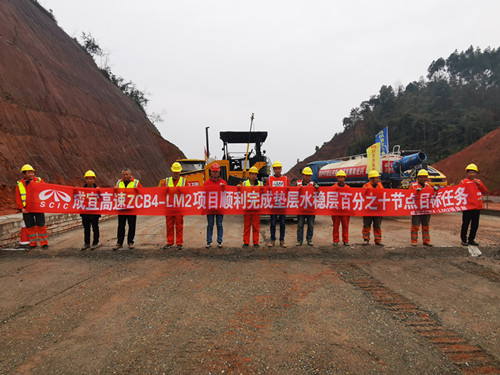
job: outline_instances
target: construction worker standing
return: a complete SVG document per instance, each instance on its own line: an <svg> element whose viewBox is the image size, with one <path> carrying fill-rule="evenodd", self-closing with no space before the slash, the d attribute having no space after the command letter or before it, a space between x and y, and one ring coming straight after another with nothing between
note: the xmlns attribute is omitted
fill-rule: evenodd
<svg viewBox="0 0 500 375"><path fill-rule="evenodd" d="M259 247L260 216L260 214L256 213L245 213L244 216L244 225L243 244L243 248L248 247L250 242L250 228L252 228L252 238L254 247ZM258 169L255 167L251 167L249 170L249 178L243 182L243 187L262 186L262 182L257 180L258 174Z"/></svg>
<svg viewBox="0 0 500 375"><path fill-rule="evenodd" d="M223 214L208 214L207 217L207 241L206 248L210 248L213 238L213 232L214 222L216 223L217 229L217 243L219 248L223 247L222 246L223 238ZM220 177L220 167L218 163L213 163L210 168L210 176L209 180L205 181L204 186L227 186L227 182Z"/></svg>
<svg viewBox="0 0 500 375"><path fill-rule="evenodd" d="M349 240L348 236L350 216L346 215L332 215L333 227L333 245L338 247L339 243L339 234L340 224L342 224L342 238L344 246L349 246ZM346 174L343 170L339 170L336 174L337 182L333 186L343 189L347 189L351 187L345 183L346 179Z"/></svg>
<svg viewBox="0 0 500 375"><path fill-rule="evenodd" d="M432 215L428 214L423 215L412 215L411 224L411 246L417 246L418 242L418 232L421 224L422 226L422 238L424 246L433 246L430 241L430 229L429 225L431 216ZM411 190L418 194L424 189L428 188L430 189L431 187L427 181L429 175L427 170L421 169L417 175L417 180L411 184L410 189Z"/></svg>
<svg viewBox="0 0 500 375"><path fill-rule="evenodd" d="M363 216L363 224L362 235L364 240L363 245L369 245L371 227L373 222L373 230L375 242L375 245L380 246L385 246L382 242L382 232L381 228L382 216ZM380 180L380 174L375 170L373 170L368 173L369 182L363 185L363 188L374 189L382 189L384 188Z"/></svg>
<svg viewBox="0 0 500 375"><path fill-rule="evenodd" d="M271 247L275 246L276 236L276 223L279 218L280 226L280 236L279 238L281 247L286 247L285 243L286 219L286 215L282 214L283 215L271 215L270 234L271 240L268 246ZM287 177L281 175L282 171L282 165L279 161L275 161L272 166L274 175L269 177L266 182L266 186L281 187L289 187L290 183Z"/></svg>
<svg viewBox="0 0 500 375"><path fill-rule="evenodd" d="M165 250L174 246L174 232L175 230L176 244L178 249L182 249L183 243L183 215L171 215L166 217L166 226L167 244L164 248ZM164 179L164 185L168 188L181 187L186 185L186 180L180 176L182 169L181 163L175 162L171 165L172 177L168 177Z"/></svg>
<svg viewBox="0 0 500 375"><path fill-rule="evenodd" d="M45 223L45 217L44 213L39 213L29 212L26 210L27 190L30 183L45 183L41 178L35 176L35 170L31 165L26 164L22 166L21 171L23 174L23 178L17 182L16 193L16 200L19 211L23 213L23 219L26 226L27 233L30 241L30 247L33 248L37 246L37 241L39 241L41 246L45 249L48 248L48 238L47 229Z"/></svg>
<svg viewBox="0 0 500 375"><path fill-rule="evenodd" d="M127 238L129 248L132 249L134 248L134 240L136 227L137 215L120 215L119 213L118 218L117 243L113 248L113 252L117 250L122 249L125 235L125 229L127 221L129 228ZM138 180L133 178L130 169L126 168L122 170L122 179L118 180L114 188L142 188L142 186Z"/></svg>
<svg viewBox="0 0 500 375"><path fill-rule="evenodd" d="M99 239L99 219L101 215L95 214L81 214L82 222L84 229L84 245L81 250L85 250L89 248L94 249L98 247ZM97 188L95 181L96 175L92 170L88 170L84 175L85 183L83 186L85 188ZM91 226L93 231L93 238L92 247L90 244L90 240Z"/></svg>
<svg viewBox="0 0 500 375"><path fill-rule="evenodd" d="M478 167L474 164L469 164L466 168L467 178L461 181L461 185L475 184L478 189L479 209L473 210L467 210L463 211L461 233L461 245L465 246L470 245L478 246L480 244L474 241L479 225L480 211L482 208L482 195L486 193L487 189L483 183L476 177L479 172ZM467 235L469 224L470 226L470 232L468 238Z"/></svg>
<svg viewBox="0 0 500 375"><path fill-rule="evenodd" d="M297 241L296 246L301 246L303 242L304 232L304 225L307 221L307 226L306 241L309 246L313 246L312 238L314 233L314 229L315 215L297 215ZM303 186L315 185L318 187L311 179L313 173L310 167L305 167L302 171L302 175L303 179L296 182L298 187Z"/></svg>

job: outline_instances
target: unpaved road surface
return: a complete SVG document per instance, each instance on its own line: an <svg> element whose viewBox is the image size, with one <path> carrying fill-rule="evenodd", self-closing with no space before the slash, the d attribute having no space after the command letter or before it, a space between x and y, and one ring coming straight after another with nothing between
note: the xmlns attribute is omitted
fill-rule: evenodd
<svg viewBox="0 0 500 375"><path fill-rule="evenodd" d="M163 217L139 217L135 249L112 252L116 238L116 219L101 223L102 246L94 251L79 251L83 241L83 230L77 230L50 238L50 250L18 251L0 250L0 374L441 374L500 374L500 218L482 215L477 239L481 244L482 257L469 257L467 248L459 245L460 214L434 215L431 221L431 238L435 248L409 247L410 219L405 217L384 219L382 226L385 248L361 246L361 218L351 219L350 248L331 246L331 219L317 216L314 246L295 247L295 223L287 224L287 248L241 248L242 218L225 216L224 248L205 249L205 217L185 217L185 249L163 250L165 223ZM269 239L268 223L262 222L261 239Z"/></svg>

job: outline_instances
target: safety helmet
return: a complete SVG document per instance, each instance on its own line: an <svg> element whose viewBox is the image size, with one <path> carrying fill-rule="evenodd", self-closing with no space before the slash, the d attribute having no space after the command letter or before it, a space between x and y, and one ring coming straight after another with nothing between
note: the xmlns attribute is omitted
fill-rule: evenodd
<svg viewBox="0 0 500 375"><path fill-rule="evenodd" d="M340 177L344 176L342 177L347 177L345 171L341 170L340 170L336 173L336 177Z"/></svg>
<svg viewBox="0 0 500 375"><path fill-rule="evenodd" d="M427 170L423 169L422 169L418 172L417 176L423 176L428 177L429 175Z"/></svg>
<svg viewBox="0 0 500 375"><path fill-rule="evenodd" d="M466 167L466 171L472 170L473 171L478 172L478 167L474 164L470 164Z"/></svg>
<svg viewBox="0 0 500 375"><path fill-rule="evenodd" d="M302 170L302 174L307 175L312 175L313 173L311 168L310 167L306 167Z"/></svg>
<svg viewBox="0 0 500 375"><path fill-rule="evenodd" d="M375 170L373 170L368 173L368 177L369 179L373 178L380 177L380 174Z"/></svg>
<svg viewBox="0 0 500 375"><path fill-rule="evenodd" d="M259 174L257 173L259 172L258 169L254 166L250 168L248 172L251 173Z"/></svg>
<svg viewBox="0 0 500 375"><path fill-rule="evenodd" d="M171 171L174 172L180 172L182 171L182 167L180 163L176 162L174 162L171 167Z"/></svg>
<svg viewBox="0 0 500 375"><path fill-rule="evenodd" d="M275 161L272 166L274 168L278 167L282 167L282 163L279 161Z"/></svg>
<svg viewBox="0 0 500 375"><path fill-rule="evenodd" d="M30 171L35 171L33 167L31 165L27 164L26 164L22 166L21 171L21 172Z"/></svg>
<svg viewBox="0 0 500 375"><path fill-rule="evenodd" d="M210 168L211 171L220 171L220 167L219 164L215 163L213 163Z"/></svg>
<svg viewBox="0 0 500 375"><path fill-rule="evenodd" d="M96 177L95 173L91 170L89 170L85 173L84 177Z"/></svg>

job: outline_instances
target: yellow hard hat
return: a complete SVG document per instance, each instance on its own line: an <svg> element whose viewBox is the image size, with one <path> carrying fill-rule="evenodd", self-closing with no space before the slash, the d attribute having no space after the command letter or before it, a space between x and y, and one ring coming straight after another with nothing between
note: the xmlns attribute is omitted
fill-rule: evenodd
<svg viewBox="0 0 500 375"><path fill-rule="evenodd" d="M84 177L96 177L95 173L91 170L89 170L85 173Z"/></svg>
<svg viewBox="0 0 500 375"><path fill-rule="evenodd" d="M422 169L418 172L417 176L423 176L428 177L429 175L427 170L423 169Z"/></svg>
<svg viewBox="0 0 500 375"><path fill-rule="evenodd" d="M273 168L278 167L282 167L282 163L279 161L275 161L272 166Z"/></svg>
<svg viewBox="0 0 500 375"><path fill-rule="evenodd" d="M368 173L368 177L369 179L372 178L380 177L380 174L375 170L373 170Z"/></svg>
<svg viewBox="0 0 500 375"><path fill-rule="evenodd" d="M174 172L180 172L182 171L182 167L180 163L176 162L174 162L171 167L171 171Z"/></svg>
<svg viewBox="0 0 500 375"><path fill-rule="evenodd" d="M341 170L340 170L336 173L336 177L341 177L339 176L347 177L345 171Z"/></svg>
<svg viewBox="0 0 500 375"><path fill-rule="evenodd" d="M478 172L478 167L474 164L470 164L466 167L466 171L469 171L470 170Z"/></svg>
<svg viewBox="0 0 500 375"><path fill-rule="evenodd" d="M35 171L35 170L31 165L27 164L26 164L22 166L21 171L21 172L30 171Z"/></svg>
<svg viewBox="0 0 500 375"><path fill-rule="evenodd" d="M251 173L259 174L257 173L259 172L258 169L254 166L250 168L248 172Z"/></svg>
<svg viewBox="0 0 500 375"><path fill-rule="evenodd" d="M313 175L312 169L310 167L306 167L302 170L302 174L307 175Z"/></svg>

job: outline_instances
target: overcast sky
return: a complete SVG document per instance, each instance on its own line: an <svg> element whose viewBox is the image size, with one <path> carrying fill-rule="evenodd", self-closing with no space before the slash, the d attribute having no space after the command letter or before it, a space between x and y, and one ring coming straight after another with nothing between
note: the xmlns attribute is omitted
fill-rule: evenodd
<svg viewBox="0 0 500 375"><path fill-rule="evenodd" d="M52 10L60 26L71 36L80 36L82 32L91 33L101 47L109 52L109 64L114 74L136 83L138 88L151 94L147 112L161 113L165 122L156 124L164 138L174 143L190 158L203 158L205 139L205 126L210 126L210 149L212 156L222 157L219 130L249 130L251 112L255 113L254 130L266 130L270 133L264 147L271 160L281 160L286 171L315 151L315 146L320 146L343 128L342 119L349 115L350 110L377 93L382 85L405 85L426 75L427 68L433 60L450 55L455 49L462 51L471 45L482 48L500 46L500 1L426 0L413 1L257 0L176 0L38 0L44 7Z"/></svg>

